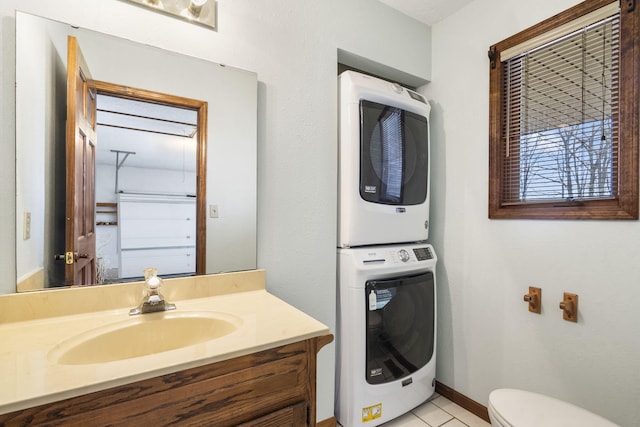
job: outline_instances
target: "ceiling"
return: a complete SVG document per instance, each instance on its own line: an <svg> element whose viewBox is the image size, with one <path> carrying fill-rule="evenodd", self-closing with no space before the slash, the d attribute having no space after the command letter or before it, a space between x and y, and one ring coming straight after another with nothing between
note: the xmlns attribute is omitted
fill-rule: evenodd
<svg viewBox="0 0 640 427"><path fill-rule="evenodd" d="M129 167L149 168L191 172L196 172L196 151L197 111L99 94L97 98L97 125L98 140L96 158L96 163L114 166L120 163Z"/></svg>
<svg viewBox="0 0 640 427"><path fill-rule="evenodd" d="M379 0L383 3L413 18L426 24L431 25L441 20L454 13L473 1L474 0Z"/></svg>

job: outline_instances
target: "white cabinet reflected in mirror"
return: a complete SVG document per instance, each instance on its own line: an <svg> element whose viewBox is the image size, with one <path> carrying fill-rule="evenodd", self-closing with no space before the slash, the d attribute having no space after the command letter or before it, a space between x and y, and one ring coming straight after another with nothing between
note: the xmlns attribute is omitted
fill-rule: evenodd
<svg viewBox="0 0 640 427"><path fill-rule="evenodd" d="M239 271L256 268L256 147L257 75L251 73L18 12L16 18L16 219L17 290L24 290L140 279L143 267L155 267L167 276ZM68 36L74 36L91 73L86 85L71 83L80 89L75 108L88 117L89 127L95 129L95 140L75 149L76 169L75 191L70 190L68 141L86 139L87 131L67 128L68 117L74 116L67 100ZM73 268L82 265L89 272L79 273ZM88 110L95 105L95 115ZM79 246L69 246L75 240Z"/></svg>

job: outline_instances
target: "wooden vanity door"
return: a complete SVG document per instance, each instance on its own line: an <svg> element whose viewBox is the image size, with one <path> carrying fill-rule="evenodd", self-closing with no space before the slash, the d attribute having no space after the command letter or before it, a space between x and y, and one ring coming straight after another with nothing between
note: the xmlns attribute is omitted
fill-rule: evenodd
<svg viewBox="0 0 640 427"><path fill-rule="evenodd" d="M66 207L65 280L67 285L83 285L96 283L96 247L95 224L95 163L96 141L96 99L97 93L88 68L75 37L69 36L68 41L66 152Z"/></svg>

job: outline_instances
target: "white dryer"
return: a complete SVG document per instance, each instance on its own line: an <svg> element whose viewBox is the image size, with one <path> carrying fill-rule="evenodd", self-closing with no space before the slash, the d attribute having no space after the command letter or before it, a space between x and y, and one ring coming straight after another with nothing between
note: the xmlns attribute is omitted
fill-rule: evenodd
<svg viewBox="0 0 640 427"><path fill-rule="evenodd" d="M428 238L429 198L429 156L430 152L429 129L430 106L422 95L394 83L351 71L346 71L339 76L340 103L339 168L339 196L338 247L349 247L423 241Z"/></svg>
<svg viewBox="0 0 640 427"><path fill-rule="evenodd" d="M336 388L336 417L343 427L364 426L376 426L402 415L427 400L435 390L436 344L436 293L435 278L436 254L430 244L412 244L338 249L338 277L339 285L338 300Z"/></svg>

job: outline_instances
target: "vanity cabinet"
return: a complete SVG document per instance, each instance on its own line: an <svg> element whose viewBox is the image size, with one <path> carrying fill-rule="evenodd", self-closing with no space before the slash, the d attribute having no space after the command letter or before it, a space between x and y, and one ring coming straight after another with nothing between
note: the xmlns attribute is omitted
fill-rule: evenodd
<svg viewBox="0 0 640 427"><path fill-rule="evenodd" d="M319 350L334 339L328 334L235 358L168 374L6 414L0 416L0 425L11 426L45 425L49 426L158 425L238 426L288 426L295 427L316 425L316 357Z"/></svg>

